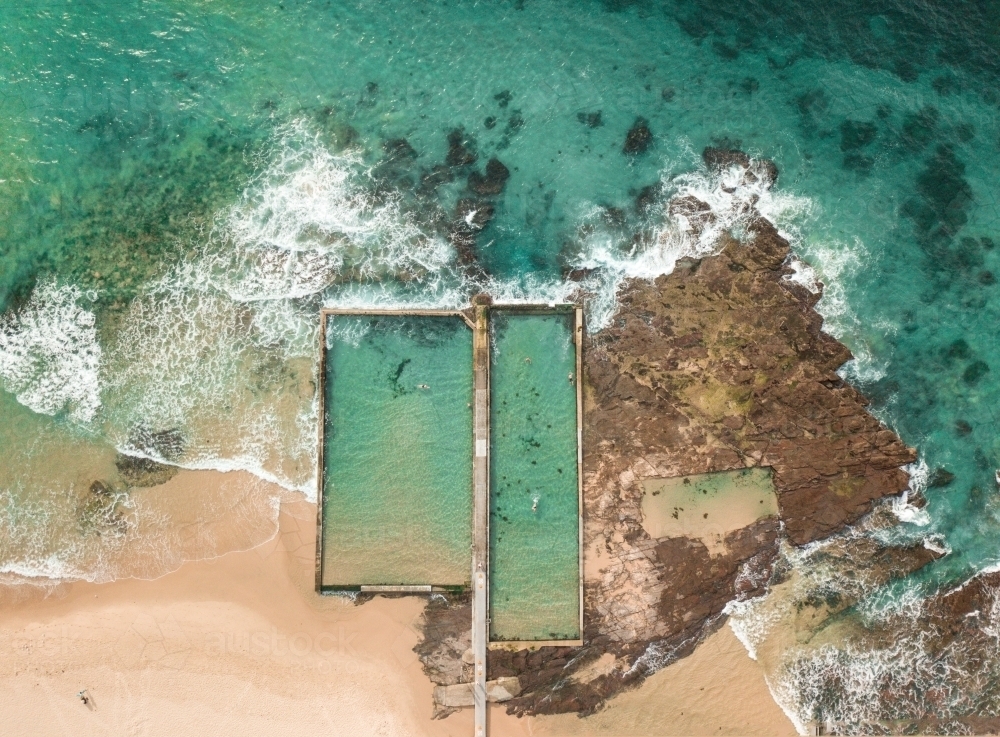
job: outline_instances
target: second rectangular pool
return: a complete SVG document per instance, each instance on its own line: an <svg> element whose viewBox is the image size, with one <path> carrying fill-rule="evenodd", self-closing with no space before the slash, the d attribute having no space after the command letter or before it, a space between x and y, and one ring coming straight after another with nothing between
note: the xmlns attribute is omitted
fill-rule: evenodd
<svg viewBox="0 0 1000 737"><path fill-rule="evenodd" d="M550 312L495 309L491 311L490 477L490 641L576 640L580 638L580 521L578 470L576 313L572 309Z"/></svg>

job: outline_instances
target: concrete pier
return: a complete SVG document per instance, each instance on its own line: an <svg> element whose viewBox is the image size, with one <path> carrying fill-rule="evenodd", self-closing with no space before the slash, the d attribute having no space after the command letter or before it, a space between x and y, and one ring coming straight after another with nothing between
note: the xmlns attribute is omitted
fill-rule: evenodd
<svg viewBox="0 0 1000 737"><path fill-rule="evenodd" d="M472 571L473 596L472 605L472 647L474 658L474 677L472 692L475 711L474 722L474 737L487 737L487 704L486 663L488 639L489 503L489 413L489 370L490 366L488 308L477 304L475 311L473 348L474 356L474 434L475 442L474 465L473 540Z"/></svg>

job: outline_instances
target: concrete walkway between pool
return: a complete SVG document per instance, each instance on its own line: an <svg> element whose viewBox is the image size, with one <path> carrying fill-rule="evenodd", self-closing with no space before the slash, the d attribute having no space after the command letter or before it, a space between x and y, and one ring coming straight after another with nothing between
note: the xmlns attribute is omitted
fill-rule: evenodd
<svg viewBox="0 0 1000 737"><path fill-rule="evenodd" d="M488 309L484 306L476 305L473 346L474 384L474 429L475 445L474 468L473 541L472 570L473 598L472 605L472 646L475 668L472 688L475 712L475 737L487 737L487 703L486 660L488 640L488 583L489 461L489 346Z"/></svg>

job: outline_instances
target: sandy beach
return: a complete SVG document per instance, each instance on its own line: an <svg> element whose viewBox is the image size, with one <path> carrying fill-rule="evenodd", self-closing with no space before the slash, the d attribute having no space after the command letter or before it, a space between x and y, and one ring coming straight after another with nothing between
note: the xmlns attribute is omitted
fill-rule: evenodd
<svg viewBox="0 0 1000 737"><path fill-rule="evenodd" d="M7 595L0 611L0 701L5 733L24 735L331 735L469 735L473 729L470 709L440 721L431 720L431 687L414 652L423 602L420 598L375 599L359 607L340 597L319 597L314 592L315 506L275 490L282 498L278 534L250 550L225 552L210 560L188 562L156 580L126 579L107 584L72 583L27 597ZM618 697L599 713L583 720L573 715L528 719L510 718L497 706L491 707L491 733L497 735L639 735L794 734L792 726L770 697L760 669L725 626L689 657L650 678L641 688ZM177 477L194 490L233 482L235 475L185 471ZM76 695L84 688L92 701L86 706Z"/></svg>

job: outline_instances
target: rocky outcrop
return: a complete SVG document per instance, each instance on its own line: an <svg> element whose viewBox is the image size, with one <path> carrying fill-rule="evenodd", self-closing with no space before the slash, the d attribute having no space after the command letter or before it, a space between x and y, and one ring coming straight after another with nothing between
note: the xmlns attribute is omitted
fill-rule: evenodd
<svg viewBox="0 0 1000 737"><path fill-rule="evenodd" d="M469 166L475 163L478 157L476 153L474 140L466 134L463 129L459 128L451 131L448 135L448 150L445 162L447 166L458 168Z"/></svg>
<svg viewBox="0 0 1000 737"><path fill-rule="evenodd" d="M632 156L641 154L646 152L653 143L653 136L645 119L640 117L636 119L632 127L628 132L623 147L623 153Z"/></svg>
<svg viewBox="0 0 1000 737"><path fill-rule="evenodd" d="M755 212L749 204L743 239L723 233L715 256L680 261L672 273L652 281L634 280L621 286L618 311L609 327L590 337L585 349L584 466L585 622L584 647L545 647L530 651L490 651L489 678L518 677L522 693L506 702L511 713L592 712L608 697L641 681L646 675L688 653L723 620L728 602L759 596L783 573L774 569L782 539L797 547L835 534L870 513L877 501L906 489L909 480L900 467L915 460L915 452L866 411L867 401L835 373L852 356L847 348L822 331L822 319L813 308L819 297L787 279L789 245L769 222ZM725 535L723 552L711 551L699 539L650 537L642 527L643 480L761 466L771 467L780 513ZM426 670L438 684L462 676L448 658L460 657L463 643L453 626L468 630L468 605L459 602L428 607L420 653ZM777 167L729 149L708 149L705 164L722 175L723 186L776 181ZM868 555L883 581L916 569L936 555L921 546L899 548L874 543ZM668 203L666 212L696 234L716 222L709 205L689 196ZM639 153L652 139L647 129L629 135L631 153Z"/></svg>
<svg viewBox="0 0 1000 737"><path fill-rule="evenodd" d="M499 195L503 190L510 175L509 169L496 158L491 158L487 163L484 174L474 171L468 176L468 187L477 195L482 196Z"/></svg>
<svg viewBox="0 0 1000 737"><path fill-rule="evenodd" d="M821 318L812 308L818 297L783 279L782 266L789 246L766 220L758 219L751 224L752 241L744 244L727 236L721 254L701 260L680 262L673 273L652 283L637 281L626 286L614 325L593 338L587 354L588 379L594 404L586 418L591 437L586 454L606 483L630 469L638 476L669 476L756 466L771 466L786 534L797 546L829 535L866 514L876 499L903 491L908 477L899 467L916 459L891 431L864 410L868 402L834 372L851 356L847 348L821 331ZM644 460L634 470L636 454Z"/></svg>

